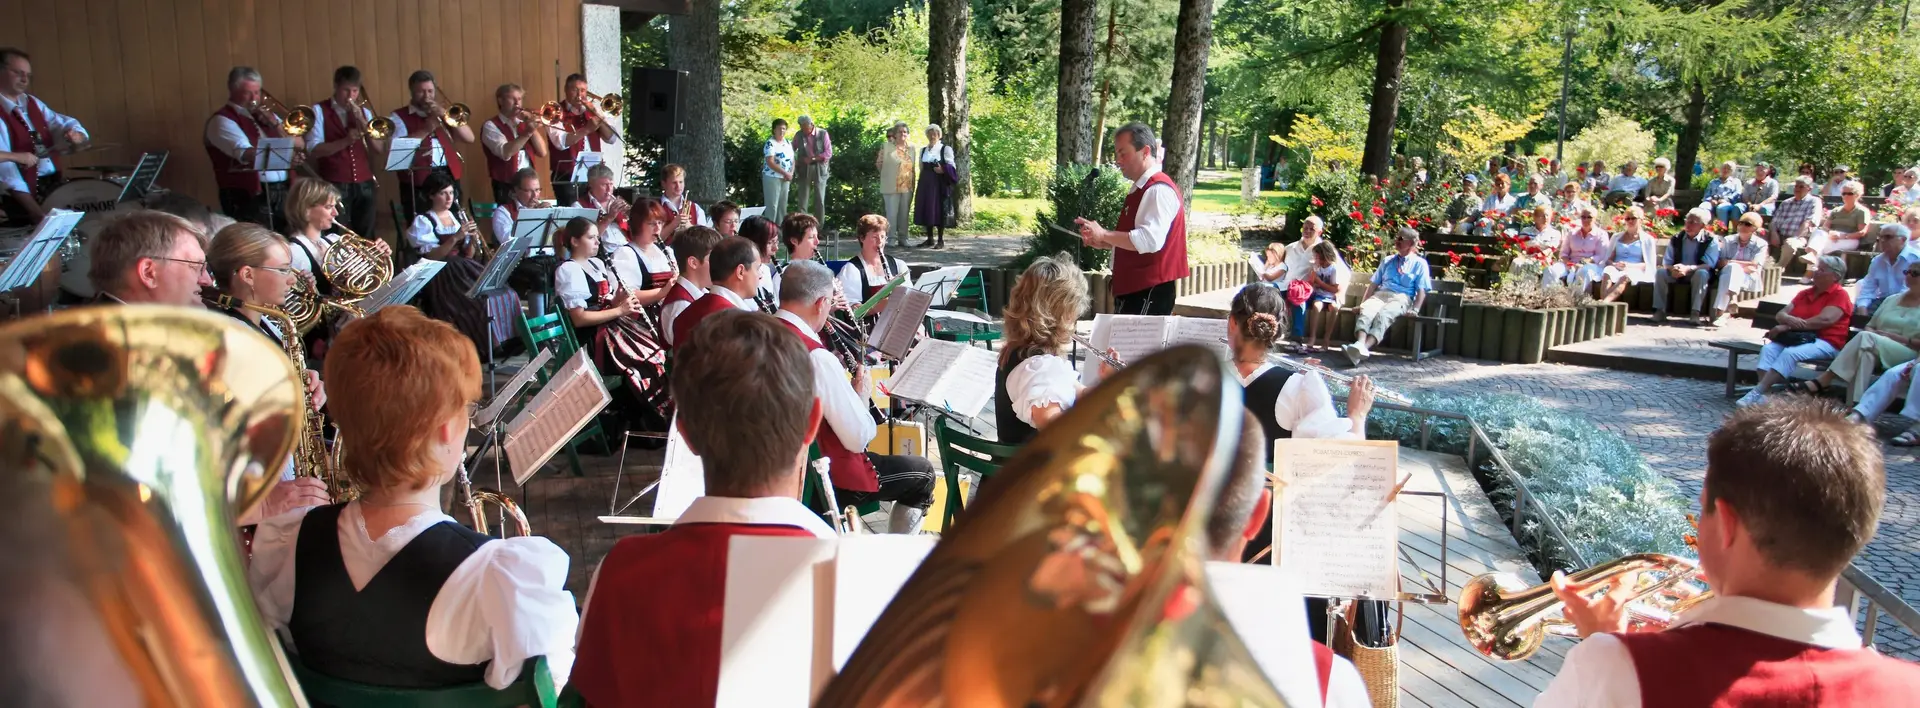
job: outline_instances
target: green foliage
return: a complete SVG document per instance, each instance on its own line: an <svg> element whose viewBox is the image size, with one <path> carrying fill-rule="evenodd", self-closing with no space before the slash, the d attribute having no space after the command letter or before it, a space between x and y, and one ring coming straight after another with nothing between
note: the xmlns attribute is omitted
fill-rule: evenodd
<svg viewBox="0 0 1920 708"><path fill-rule="evenodd" d="M1043 114L1017 100L989 96L973 103L971 167L974 192L980 196L1037 196L1042 193L1051 174L1054 145L1054 121L1051 113Z"/></svg>
<svg viewBox="0 0 1920 708"><path fill-rule="evenodd" d="M1074 217L1084 217L1111 228L1116 224L1131 185L1112 165L1101 168L1098 178L1089 183L1086 178L1091 167L1084 165L1071 165L1057 172L1049 179L1047 187L1048 206L1035 216L1034 234L1028 238L1028 249L1008 264L1015 269L1023 269L1038 258L1058 253L1077 253L1079 267L1088 272L1105 270L1111 251L1082 247ZM1047 227L1054 224L1072 233L1063 233Z"/></svg>
<svg viewBox="0 0 1920 708"><path fill-rule="evenodd" d="M1642 128L1638 122L1601 108L1598 120L1568 141L1566 147L1566 159L1584 163L1596 159L1604 160L1608 166L1618 166L1630 161L1638 162L1644 171L1650 171L1650 162L1655 140L1653 133Z"/></svg>
<svg viewBox="0 0 1920 708"><path fill-rule="evenodd" d="M878 186L878 173L874 158L884 141L886 129L893 124L891 120L876 117L856 107L811 115L817 124L827 130L833 141L835 154L828 183L826 223L822 230L849 229L863 215L882 212L883 205ZM737 129L728 131L726 153L729 197L742 204L763 204L760 166L767 134L758 129ZM789 195L790 208L797 205L797 196Z"/></svg>
<svg viewBox="0 0 1920 708"><path fill-rule="evenodd" d="M1920 149L1920 127L1911 118L1911 96L1920 91L1920 79L1907 69L1920 59L1920 50L1886 31L1885 25L1871 25L1844 39L1820 36L1791 38L1784 52L1794 60L1773 66L1748 110L1764 130L1777 164L1810 161L1823 166L1850 164L1874 184L1887 181L1893 168L1910 165Z"/></svg>

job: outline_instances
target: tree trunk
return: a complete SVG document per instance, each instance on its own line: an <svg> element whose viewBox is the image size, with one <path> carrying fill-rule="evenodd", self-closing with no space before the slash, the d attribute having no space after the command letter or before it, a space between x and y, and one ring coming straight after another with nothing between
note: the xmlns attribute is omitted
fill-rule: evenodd
<svg viewBox="0 0 1920 708"><path fill-rule="evenodd" d="M1697 80L1691 86L1688 102L1684 110L1685 124L1677 140L1674 170L1675 188L1681 190L1691 189L1694 165L1697 161L1699 149L1703 139L1707 99L1703 83Z"/></svg>
<svg viewBox="0 0 1920 708"><path fill-rule="evenodd" d="M1095 127L1093 133L1093 160L1091 164L1103 164L1105 154L1104 149L1107 143L1106 132L1107 108L1111 87L1112 60L1117 38L1117 2L1110 1L1106 40L1103 52L1102 64L1106 69L1108 76L1102 78Z"/></svg>
<svg viewBox="0 0 1920 708"><path fill-rule="evenodd" d="M1176 42L1171 86L1161 140L1166 150L1163 171L1173 178L1182 194L1191 195L1198 164L1198 148L1204 98L1208 51L1211 45L1213 0L1181 0L1176 30Z"/></svg>
<svg viewBox="0 0 1920 708"><path fill-rule="evenodd" d="M1098 0L1061 0L1059 63L1056 110L1056 164L1090 164L1093 158L1095 138L1091 131L1091 108L1094 73L1094 43Z"/></svg>
<svg viewBox="0 0 1920 708"><path fill-rule="evenodd" d="M956 220L970 220L971 210L969 105L966 90L966 51L970 21L969 0L929 0L929 48L928 71L929 111L932 122L942 126L946 143L954 152L959 181L953 194Z"/></svg>
<svg viewBox="0 0 1920 708"><path fill-rule="evenodd" d="M722 107L721 61L719 35L719 0L692 0L689 14L673 16L669 21L668 44L668 67L687 71L681 108L688 132L668 139L668 159L687 168L687 193L697 202L712 202L727 198L724 168L724 129Z"/></svg>
<svg viewBox="0 0 1920 708"><path fill-rule="evenodd" d="M1408 28L1397 21L1397 14L1405 0L1389 0L1387 11L1391 16L1381 31L1377 53L1369 120L1361 166L1363 172L1377 177L1389 174L1391 166L1393 141L1405 62Z"/></svg>

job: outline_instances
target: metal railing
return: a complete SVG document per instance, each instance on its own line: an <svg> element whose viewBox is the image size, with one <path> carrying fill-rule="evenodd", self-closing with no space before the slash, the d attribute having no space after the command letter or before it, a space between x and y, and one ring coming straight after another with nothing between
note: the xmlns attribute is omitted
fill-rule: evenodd
<svg viewBox="0 0 1920 708"><path fill-rule="evenodd" d="M1920 627L1920 612L1906 602L1899 596L1879 583L1856 564L1849 564L1842 574L1837 584L1834 605L1848 608L1850 616L1858 616L1861 600L1865 602L1865 625L1861 632L1863 648L1873 646L1878 623L1878 616L1883 613L1896 624L1911 634L1920 635L1915 629Z"/></svg>

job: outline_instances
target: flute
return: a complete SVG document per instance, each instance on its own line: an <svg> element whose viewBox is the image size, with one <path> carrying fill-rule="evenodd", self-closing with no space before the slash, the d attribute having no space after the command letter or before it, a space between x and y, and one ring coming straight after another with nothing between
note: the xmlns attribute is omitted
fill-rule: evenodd
<svg viewBox="0 0 1920 708"><path fill-rule="evenodd" d="M1113 369L1124 369L1125 363L1117 357L1097 348L1089 339L1076 333L1072 335L1072 339L1091 352L1093 356L1097 357Z"/></svg>
<svg viewBox="0 0 1920 708"><path fill-rule="evenodd" d="M1320 365L1292 359L1283 355L1268 354L1270 360L1301 373L1317 373L1327 380L1350 388L1354 377L1340 373ZM1415 405L1410 397L1377 385L1373 389L1376 397L1395 403L1408 406ZM1228 343L1227 338L1222 337L1219 341L1224 344Z"/></svg>

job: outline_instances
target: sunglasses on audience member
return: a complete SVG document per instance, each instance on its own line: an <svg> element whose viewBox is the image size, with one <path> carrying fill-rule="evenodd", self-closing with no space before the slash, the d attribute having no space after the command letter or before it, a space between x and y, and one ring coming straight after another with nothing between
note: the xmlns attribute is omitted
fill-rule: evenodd
<svg viewBox="0 0 1920 708"><path fill-rule="evenodd" d="M1911 268L1904 271L1904 274L1909 277L1920 277L1920 269L1915 269Z"/></svg>

